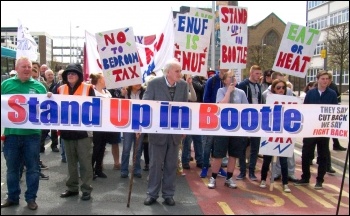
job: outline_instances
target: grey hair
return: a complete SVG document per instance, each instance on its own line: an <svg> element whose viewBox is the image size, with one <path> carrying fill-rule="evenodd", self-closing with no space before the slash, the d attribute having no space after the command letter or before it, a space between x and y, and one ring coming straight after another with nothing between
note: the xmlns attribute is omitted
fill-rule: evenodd
<svg viewBox="0 0 350 216"><path fill-rule="evenodd" d="M20 61L27 60L32 64L32 62L29 58L25 56L22 56L16 60L15 67L17 67Z"/></svg>
<svg viewBox="0 0 350 216"><path fill-rule="evenodd" d="M169 70L174 66L177 65L181 67L181 63L177 60L179 59L173 58L169 60L168 60L165 65L164 67L163 74L166 75L167 75Z"/></svg>

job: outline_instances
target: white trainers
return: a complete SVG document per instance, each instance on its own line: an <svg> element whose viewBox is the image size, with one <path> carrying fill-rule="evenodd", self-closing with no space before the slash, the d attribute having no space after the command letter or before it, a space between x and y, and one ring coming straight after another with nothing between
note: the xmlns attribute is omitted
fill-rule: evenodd
<svg viewBox="0 0 350 216"><path fill-rule="evenodd" d="M264 180L262 180L260 184L260 188L266 188L266 181Z"/></svg>
<svg viewBox="0 0 350 216"><path fill-rule="evenodd" d="M216 178L215 180L212 176L209 180L208 187L210 189L214 189L216 186Z"/></svg>
<svg viewBox="0 0 350 216"><path fill-rule="evenodd" d="M224 185L230 188L235 188L233 189L237 188L237 186L235 182L233 181L232 176L230 179L226 179L225 184Z"/></svg>
<svg viewBox="0 0 350 216"><path fill-rule="evenodd" d="M291 193L291 191L287 184L285 184L284 186L283 184L283 189L285 193Z"/></svg>

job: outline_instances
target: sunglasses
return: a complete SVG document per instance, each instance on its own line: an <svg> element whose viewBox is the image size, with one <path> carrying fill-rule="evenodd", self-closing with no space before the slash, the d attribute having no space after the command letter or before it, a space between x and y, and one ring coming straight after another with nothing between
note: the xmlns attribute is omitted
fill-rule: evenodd
<svg viewBox="0 0 350 216"><path fill-rule="evenodd" d="M73 72L68 72L67 75L73 75L71 76L79 75L77 73Z"/></svg>
<svg viewBox="0 0 350 216"><path fill-rule="evenodd" d="M277 90L284 89L285 91L286 87L287 86L276 86L276 88Z"/></svg>

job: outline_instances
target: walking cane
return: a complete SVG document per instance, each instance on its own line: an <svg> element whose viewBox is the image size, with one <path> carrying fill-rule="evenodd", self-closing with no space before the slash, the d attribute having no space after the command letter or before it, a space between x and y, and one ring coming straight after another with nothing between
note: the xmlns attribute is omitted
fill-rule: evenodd
<svg viewBox="0 0 350 216"><path fill-rule="evenodd" d="M276 165L277 157L278 156L273 156L273 158L271 166L271 174L270 187L270 191L273 191L274 183L274 170L276 169L274 169Z"/></svg>
<svg viewBox="0 0 350 216"><path fill-rule="evenodd" d="M134 145L133 156L133 160L131 176L129 184L129 188L128 199L127 206L129 209L130 205L131 193L133 185L134 171L135 167L136 159L137 152L139 139L141 135L140 133L136 133L136 137Z"/></svg>

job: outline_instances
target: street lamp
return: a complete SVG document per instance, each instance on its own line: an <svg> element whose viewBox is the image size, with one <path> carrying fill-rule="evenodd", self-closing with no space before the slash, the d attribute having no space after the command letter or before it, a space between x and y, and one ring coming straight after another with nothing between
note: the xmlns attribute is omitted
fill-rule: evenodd
<svg viewBox="0 0 350 216"><path fill-rule="evenodd" d="M264 44L263 42L264 42L262 38L261 45L261 58L263 61L263 52L264 46L266 46L265 42Z"/></svg>
<svg viewBox="0 0 350 216"><path fill-rule="evenodd" d="M71 21L70 23L70 38L69 36L70 40L70 63L72 63L72 30ZM77 28L79 28L79 26L74 27Z"/></svg>

